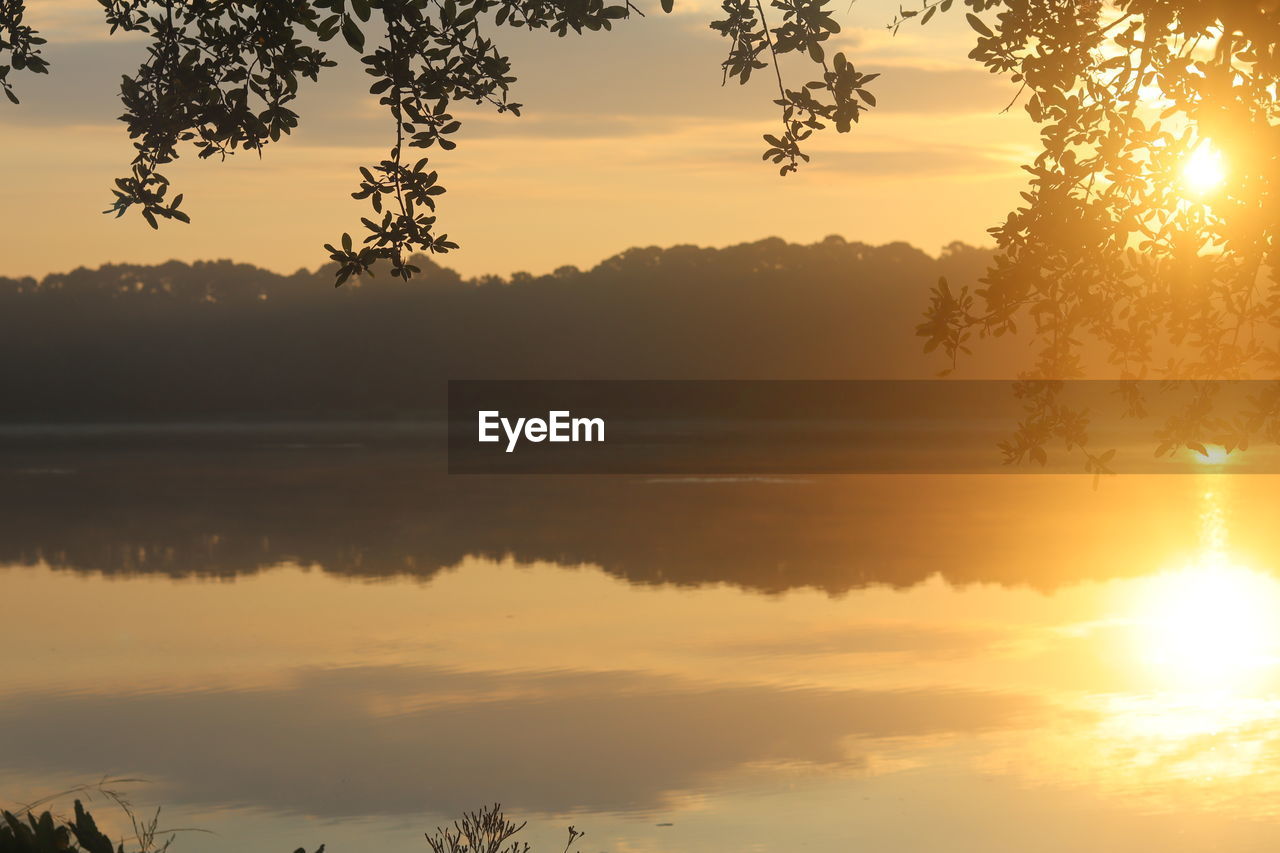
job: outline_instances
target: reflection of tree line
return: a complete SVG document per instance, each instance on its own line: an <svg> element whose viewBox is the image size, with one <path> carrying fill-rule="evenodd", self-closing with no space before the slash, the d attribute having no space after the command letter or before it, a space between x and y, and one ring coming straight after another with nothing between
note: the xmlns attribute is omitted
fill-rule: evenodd
<svg viewBox="0 0 1280 853"><path fill-rule="evenodd" d="M330 270L284 276L232 262L106 267L50 276L41 282L0 278L0 356L23 369L0 372L0 396L21 403L0 409L3 420L180 419L275 415L384 417L439 408L444 378L848 378L870 369L875 377L931 375L938 366L922 357L913 330L927 302L927 290L942 274L960 282L974 280L989 261L988 253L956 244L937 260L903 243L875 248L834 237L807 247L772 239L721 250L688 247L631 249L585 272L567 266L549 275L467 280L427 262L424 276L410 285L383 276L334 292Z"/></svg>
<svg viewBox="0 0 1280 853"><path fill-rule="evenodd" d="M1084 478L1057 480L1031 476L831 478L769 482L652 482L639 478L447 477L424 452L389 450L229 451L202 455L43 453L0 459L0 562L29 564L42 560L57 568L120 575L234 578L289 561L352 577L431 576L469 556L590 565L634 583L696 585L725 582L768 593L807 585L835 593L869 584L914 585L937 573L954 583L989 581L1049 587L1074 580L1150 571L1194 546L1195 493L1179 477L1123 478L1096 494Z"/></svg>

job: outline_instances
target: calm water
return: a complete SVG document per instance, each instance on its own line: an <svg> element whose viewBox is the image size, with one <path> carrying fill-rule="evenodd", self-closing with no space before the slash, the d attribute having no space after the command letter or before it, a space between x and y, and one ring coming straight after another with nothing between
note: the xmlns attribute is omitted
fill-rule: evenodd
<svg viewBox="0 0 1280 853"><path fill-rule="evenodd" d="M188 453L180 440L99 450L61 446L0 453L0 646L7 651L0 691L0 797L15 802L109 775L146 778L126 789L142 807L164 804L162 824L213 831L179 836L177 851L388 850L425 851L421 831L495 799L521 820L537 850L562 850L565 825L586 829L585 851L1273 851L1280 838L1280 545L1275 538L1275 478L1219 475L1116 478L1094 493L1085 477L874 477L758 480L449 478L414 448L333 437L293 441L237 436Z"/></svg>

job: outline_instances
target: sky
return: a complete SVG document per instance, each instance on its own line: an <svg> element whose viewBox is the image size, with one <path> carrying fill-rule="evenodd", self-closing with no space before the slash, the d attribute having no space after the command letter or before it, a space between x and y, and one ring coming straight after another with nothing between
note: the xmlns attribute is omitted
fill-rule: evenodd
<svg viewBox="0 0 1280 853"><path fill-rule="evenodd" d="M821 133L810 147L814 162L786 179L761 158L764 135L779 125L770 75L760 74L746 86L721 86L720 64L729 44L707 26L720 12L709 0L676 1L676 12L623 21L613 31L559 39L547 33L496 31L498 45L511 55L517 79L511 99L526 105L521 119L462 105L455 112L465 121L455 150L430 155L448 192L441 200L439 228L463 247L438 260L466 275L546 272L567 263L585 268L631 246L691 244L721 246L773 236L809 243L831 234L875 244L903 240L932 253L956 239L980 246L1017 200L1026 175L1018 167L1035 152L1035 130L1019 109L1004 113L1015 87L966 59L974 39L960 14L940 16L924 29L910 22L895 35L886 30L898 4L877 0L835 4L844 31L829 43L867 73L883 73L872 87L879 104L851 134ZM138 217L105 217L113 179L127 172L132 148L117 117L119 78L143 59L144 45L133 37L108 36L96 4L86 0L42 0L28 4L28 22L49 40L50 77L17 76L21 106L0 104L0 135L6 152L0 189L0 275L41 275L82 266L228 258L287 273L326 262L322 244L359 229L365 203L352 200L359 165L381 159L390 143L392 122L369 94L355 54L336 41L331 50L340 63L300 96L301 125L294 135L256 155L201 162L188 155L167 170L193 224L169 223L155 233ZM796 67L793 79L813 72Z"/></svg>

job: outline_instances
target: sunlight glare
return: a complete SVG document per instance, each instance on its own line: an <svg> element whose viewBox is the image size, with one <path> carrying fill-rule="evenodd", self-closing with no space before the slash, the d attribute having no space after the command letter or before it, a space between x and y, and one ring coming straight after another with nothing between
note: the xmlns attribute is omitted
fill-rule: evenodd
<svg viewBox="0 0 1280 853"><path fill-rule="evenodd" d="M1181 570L1165 572L1150 579L1133 616L1144 663L1158 676L1184 689L1234 689L1243 687L1273 670L1280 659L1280 581L1271 575L1241 566L1233 560L1225 544L1225 529L1218 495L1212 491L1205 494L1206 508L1201 520L1203 545L1193 561Z"/></svg>
<svg viewBox="0 0 1280 853"><path fill-rule="evenodd" d="M1230 453L1222 445L1208 445L1205 447L1206 453L1202 454L1196 451L1188 450L1192 458L1197 464L1207 466L1217 466L1226 465L1234 461Z"/></svg>
<svg viewBox="0 0 1280 853"><path fill-rule="evenodd" d="M1148 663L1185 686L1236 686L1274 664L1280 638L1275 625L1277 592L1275 579L1241 567L1222 563L1198 564L1156 578L1139 623Z"/></svg>
<svg viewBox="0 0 1280 853"><path fill-rule="evenodd" d="M1222 153L1209 140L1204 140L1195 149L1187 159L1182 168L1182 181L1187 190L1194 195L1199 196L1206 195L1218 189L1225 183L1227 176L1226 166Z"/></svg>

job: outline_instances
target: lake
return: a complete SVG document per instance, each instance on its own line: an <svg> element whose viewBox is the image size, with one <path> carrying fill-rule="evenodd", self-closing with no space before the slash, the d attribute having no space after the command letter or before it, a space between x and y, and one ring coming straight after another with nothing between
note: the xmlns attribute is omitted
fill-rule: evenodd
<svg viewBox="0 0 1280 853"><path fill-rule="evenodd" d="M357 429L108 431L9 436L0 455L0 643L7 652L0 690L0 791L10 804L111 777L144 812L162 805L161 826L207 830L179 834L176 851L424 850L423 832L485 803L501 802L536 851L562 851L568 824L588 833L574 849L593 851L1133 851L1273 850L1280 839L1280 547L1275 532L1276 477L1225 474L1119 476L1094 489L1087 476L609 477L451 477L408 426L368 436ZM93 811L120 831L120 815L98 794Z"/></svg>

